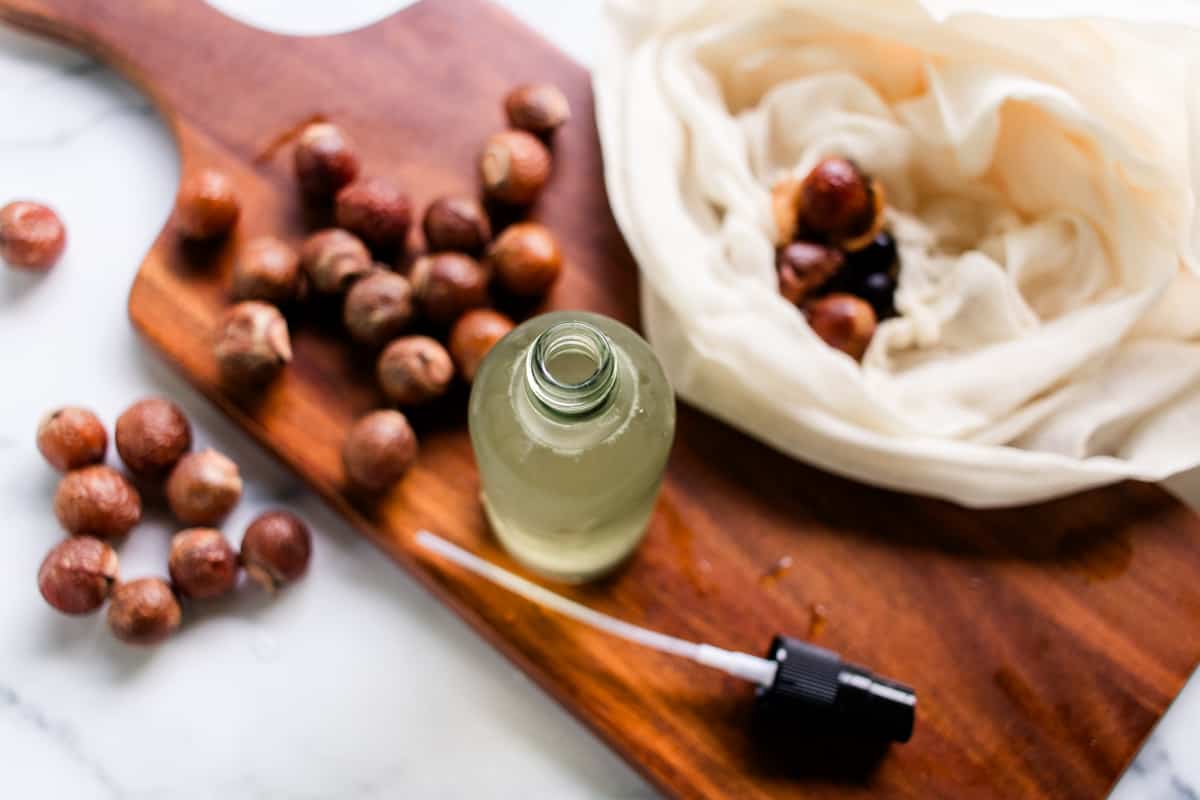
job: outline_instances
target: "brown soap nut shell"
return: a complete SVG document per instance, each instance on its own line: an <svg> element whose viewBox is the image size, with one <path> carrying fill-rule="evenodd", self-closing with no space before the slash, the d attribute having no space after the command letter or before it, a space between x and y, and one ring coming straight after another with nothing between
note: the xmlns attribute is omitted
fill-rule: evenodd
<svg viewBox="0 0 1200 800"><path fill-rule="evenodd" d="M220 531L210 528L193 528L178 532L172 537L168 561L170 578L175 588L183 597L191 599L211 599L227 594L236 586L239 567L238 555L230 543Z"/></svg>
<svg viewBox="0 0 1200 800"><path fill-rule="evenodd" d="M274 591L301 578L307 570L312 550L311 536L308 528L302 520L287 511L269 511L258 516L247 528L241 544L241 561L249 577L269 591Z"/></svg>
<svg viewBox="0 0 1200 800"><path fill-rule="evenodd" d="M354 180L359 173L360 165L353 143L338 126L325 122L318 122L306 126L299 136L293 152L295 173L302 193L312 199L319 199L333 196L337 191Z"/></svg>
<svg viewBox="0 0 1200 800"><path fill-rule="evenodd" d="M777 256L777 271L780 294L791 303L799 305L813 292L832 278L841 269L846 259L840 250L808 242L793 242L780 250Z"/></svg>
<svg viewBox="0 0 1200 800"><path fill-rule="evenodd" d="M431 252L450 251L478 255L492 238L492 228L486 211L480 203L473 198L450 196L443 196L434 200L426 210L423 222L423 230L428 248Z"/></svg>
<svg viewBox="0 0 1200 800"><path fill-rule="evenodd" d="M873 182L850 160L838 157L828 157L821 160L803 180L801 190L799 222L800 234L837 246L860 238L874 225L880 209L879 200L874 192Z"/></svg>
<svg viewBox="0 0 1200 800"><path fill-rule="evenodd" d="M346 290L354 281L367 274L373 267L372 257L367 247L359 238L345 230L334 228L320 231L307 238L301 248L301 264L311 286L318 292L326 294L339 294Z"/></svg>
<svg viewBox="0 0 1200 800"><path fill-rule="evenodd" d="M466 313L457 321L452 329L449 340L449 349L459 373L467 382L472 382L482 361L499 340L509 333L515 326L514 322L502 313L489 309L476 309Z"/></svg>
<svg viewBox="0 0 1200 800"><path fill-rule="evenodd" d="M116 638L128 644L139 645L156 645L169 638L180 626L182 613L179 603L168 583L164 579L148 577L118 584L112 593L107 618L110 629Z"/></svg>
<svg viewBox="0 0 1200 800"><path fill-rule="evenodd" d="M80 536L65 540L53 548L44 559L38 573L38 588L43 597L52 607L65 614L77 615L90 613L99 609L108 597L118 576L118 558L116 552L106 543L90 536Z"/></svg>
<svg viewBox="0 0 1200 800"><path fill-rule="evenodd" d="M487 305L489 301L488 287L490 279L489 269L472 257L459 253L436 253L419 258L414 264L409 275L415 297L426 318L437 324L448 324L467 310Z"/></svg>
<svg viewBox="0 0 1200 800"><path fill-rule="evenodd" d="M140 521L142 510L141 498L135 487L122 475L113 468L103 465L93 465L67 473L59 482L54 499L54 512L63 528L73 535L88 535L107 540L120 540Z"/></svg>
<svg viewBox="0 0 1200 800"><path fill-rule="evenodd" d="M570 106L566 97L559 88L550 84L540 83L519 85L506 96L504 105L507 118L513 127L538 135L545 136L551 134L570 119Z"/></svg>
<svg viewBox="0 0 1200 800"><path fill-rule="evenodd" d="M343 321L351 337L356 341L370 347L379 347L396 337L409 327L415 316L415 306L411 284L407 278L384 268L377 268L368 275L355 283L347 293L343 309Z"/></svg>
<svg viewBox="0 0 1200 800"><path fill-rule="evenodd" d="M211 448L186 455L180 460L172 471L166 483L166 497L171 511L181 522L191 525L213 525L223 520L236 505L242 495L243 483L237 465L227 457Z"/></svg>
<svg viewBox="0 0 1200 800"><path fill-rule="evenodd" d="M226 309L219 321L213 349L222 382L231 387L255 387L272 381L293 358L286 320L276 307L259 301L244 301Z"/></svg>
<svg viewBox="0 0 1200 800"><path fill-rule="evenodd" d="M258 300L276 305L286 305L299 297L303 275L298 252L287 243L273 236L261 236L251 240L243 246L234 261L232 283L232 294L235 300Z"/></svg>
<svg viewBox="0 0 1200 800"><path fill-rule="evenodd" d="M857 360L861 360L874 334L877 322L876 315L870 304L857 296L841 293L835 293L809 303L804 309L810 326L818 336L830 346L845 353Z"/></svg>
<svg viewBox="0 0 1200 800"><path fill-rule="evenodd" d="M335 218L338 226L350 231L372 246L383 249L399 249L403 247L412 219L412 204L407 194L394 181L381 177L372 177L358 180L342 188L337 194L335 202Z"/></svg>
<svg viewBox="0 0 1200 800"><path fill-rule="evenodd" d="M454 365L450 355L440 343L430 337L417 335L402 337L389 344L380 355L377 364L377 378L382 391L389 400L403 406L420 405L445 394L454 376Z"/></svg>
<svg viewBox="0 0 1200 800"><path fill-rule="evenodd" d="M46 415L39 424L36 438L38 449L50 465L61 472L103 462L107 450L108 436L103 424L93 412L84 408L68 406L56 410Z"/></svg>
<svg viewBox="0 0 1200 800"><path fill-rule="evenodd" d="M404 414L395 410L380 410L369 413L355 422L348 433L343 445L342 458L347 482L355 489L371 493L381 493L399 481L415 462L418 454L418 445L416 437Z"/></svg>
<svg viewBox="0 0 1200 800"><path fill-rule="evenodd" d="M791 177L775 184L771 192L771 204L772 214L776 229L775 247L782 247L795 240L798 232L800 221L800 209L802 194L802 181Z"/></svg>
<svg viewBox="0 0 1200 800"><path fill-rule="evenodd" d="M487 256L487 262L501 286L512 294L527 297L539 295L547 291L560 276L563 268L563 258L560 246L550 230L539 223L528 222L515 224L506 229L490 246Z"/></svg>
<svg viewBox="0 0 1200 800"><path fill-rule="evenodd" d="M227 174L207 167L188 176L180 186L176 201L175 216L176 227L184 237L194 239L208 239L227 234L235 225L240 215L240 203L234 182Z"/></svg>
<svg viewBox="0 0 1200 800"><path fill-rule="evenodd" d="M163 398L151 397L136 402L119 416L115 428L116 449L128 470L135 476L141 478L156 478L166 474L191 447L192 438L190 424L181 409L174 403Z"/></svg>
<svg viewBox="0 0 1200 800"><path fill-rule="evenodd" d="M491 199L507 205L518 206L529 206L537 199L549 178L552 165L551 153L539 139L526 131L510 130L493 134L486 142L479 159L479 170L485 195Z"/></svg>
<svg viewBox="0 0 1200 800"><path fill-rule="evenodd" d="M66 229L61 219L54 210L42 204L30 201L15 201L0 208L0 258L15 268L39 271L47 270L58 261L66 246Z"/></svg>

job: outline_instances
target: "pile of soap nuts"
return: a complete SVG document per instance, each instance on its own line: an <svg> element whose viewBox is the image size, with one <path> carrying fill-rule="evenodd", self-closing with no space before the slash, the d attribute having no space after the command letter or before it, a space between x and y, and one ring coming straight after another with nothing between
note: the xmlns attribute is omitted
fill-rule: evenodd
<svg viewBox="0 0 1200 800"><path fill-rule="evenodd" d="M408 194L388 177L363 175L355 148L347 134L335 124L317 121L301 130L293 150L294 175L306 205L331 204L336 227L315 231L296 248L274 235L251 238L235 253L230 287L235 304L225 310L215 333L213 351L222 384L231 389L256 391L273 381L293 358L285 310L315 294L341 302L344 334L356 344L377 354L376 377L388 402L409 409L445 395L457 375L469 383L489 349L515 326L510 317L489 308L493 294L526 300L543 296L563 272L563 254L552 232L535 221L514 222L494 237L491 215L483 202L471 196L440 196L425 208L421 226L426 246L404 273L400 272L415 208ZM570 116L569 102L558 88L544 83L514 87L503 101L510 128L491 135L482 146L477 165L484 200L507 217L534 204L550 177L553 163L549 141ZM387 491L416 461L418 443L406 416L397 409L380 409L355 420L341 450L347 487L371 494ZM216 170L204 169L183 181L177 200L174 225L184 238L202 240L227 235L237 222L241 209L233 181Z"/></svg>
<svg viewBox="0 0 1200 800"><path fill-rule="evenodd" d="M108 600L107 622L115 637L130 644L149 645L164 641L179 627L182 617L181 599L202 600L226 595L235 588L241 567L251 579L272 591L304 574L312 551L308 526L287 511L271 511L258 516L246 529L239 553L216 527L241 499L242 482L237 466L227 457L211 449L192 452L191 425L176 404L154 396L137 402L120 414L115 427L116 450L133 480L105 463L109 433L94 412L78 407L62 407L44 417L37 430L37 446L50 465L64 474L54 496L54 512L69 537L51 550L38 571L38 588L47 602L62 613L77 615L95 612ZM142 517L142 496L134 481L146 488L161 487L173 516L188 527L171 538L168 568L170 581L157 576L121 581L114 544L122 542Z"/></svg>
<svg viewBox="0 0 1200 800"><path fill-rule="evenodd" d="M828 157L820 161L803 180L786 179L775 185L772 192L772 207L778 233L776 265L781 295L803 310L811 327L827 344L861 360L874 334L877 322L895 315L894 296L899 266L894 238L884 229L886 202L882 185L864 173L853 161L838 157Z"/></svg>

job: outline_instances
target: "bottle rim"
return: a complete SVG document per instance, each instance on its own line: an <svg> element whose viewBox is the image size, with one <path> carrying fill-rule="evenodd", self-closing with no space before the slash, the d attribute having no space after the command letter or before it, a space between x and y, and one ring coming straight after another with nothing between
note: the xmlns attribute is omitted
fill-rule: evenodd
<svg viewBox="0 0 1200 800"><path fill-rule="evenodd" d="M603 332L591 324L580 321L565 321L554 324L541 333L530 347L526 365L526 382L530 395L542 406L559 415L574 417L592 414L606 404L613 394L617 380L617 363L612 342ZM595 365L591 374L576 383L555 374L552 364L558 358L571 354L584 356Z"/></svg>

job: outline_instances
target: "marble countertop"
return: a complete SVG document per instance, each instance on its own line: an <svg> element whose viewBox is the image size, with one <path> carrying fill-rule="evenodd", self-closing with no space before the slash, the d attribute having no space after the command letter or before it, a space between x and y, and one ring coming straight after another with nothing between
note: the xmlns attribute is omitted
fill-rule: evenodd
<svg viewBox="0 0 1200 800"><path fill-rule="evenodd" d="M0 200L27 196L52 201L68 222L71 240L65 259L44 277L0 269L0 336L6 373L0 397L0 499L8 551L0 564L0 794L14 798L199 798L568 797L639 798L656 795L634 772L328 509L140 344L125 317L125 297L134 273L172 205L178 174L173 143L147 101L114 74L84 56L0 29ZM235 532L265 507L284 504L304 516L316 531L314 566L306 580L272 600L251 590L197 611L171 645L146 652L116 644L97 618L64 618L48 610L35 590L34 575L45 552L62 536L50 510L56 478L32 446L39 415L57 405L78 401L96 409L109 425L132 400L154 392L180 401L194 422L198 440L230 454L241 465L248 492L226 527ZM1200 767L1194 744L1200 732L1200 687L1194 677L1114 792L1114 798L1196 798L1200 792ZM406 4L397 0L344 0L301 7L289 0L214 0L213 4L253 24L295 34L343 30L371 22ZM586 64L600 0L508 0L504 4ZM172 522L153 514L120 552L125 575L162 574Z"/></svg>

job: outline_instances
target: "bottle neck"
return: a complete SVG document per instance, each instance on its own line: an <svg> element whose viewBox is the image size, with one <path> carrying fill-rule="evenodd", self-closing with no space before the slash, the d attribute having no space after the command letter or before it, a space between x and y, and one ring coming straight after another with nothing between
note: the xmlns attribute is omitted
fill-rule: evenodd
<svg viewBox="0 0 1200 800"><path fill-rule="evenodd" d="M615 394L618 372L616 355L610 339L601 331L586 322L568 321L551 326L539 335L530 348L526 364L526 388L535 406L556 416L574 419L586 418L604 408Z"/></svg>

